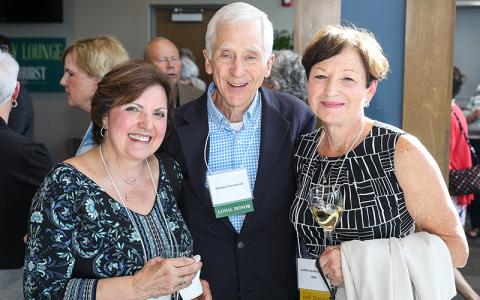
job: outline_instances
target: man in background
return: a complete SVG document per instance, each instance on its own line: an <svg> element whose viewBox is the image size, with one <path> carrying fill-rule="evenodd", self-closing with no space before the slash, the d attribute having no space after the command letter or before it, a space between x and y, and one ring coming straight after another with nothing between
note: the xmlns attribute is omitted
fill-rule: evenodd
<svg viewBox="0 0 480 300"><path fill-rule="evenodd" d="M174 104L175 107L185 104L201 96L204 92L191 85L184 84L179 82L180 79L182 66L179 51L176 45L165 37L156 37L145 46L144 51L144 59L152 63L164 74L165 74L173 87L170 99Z"/></svg>

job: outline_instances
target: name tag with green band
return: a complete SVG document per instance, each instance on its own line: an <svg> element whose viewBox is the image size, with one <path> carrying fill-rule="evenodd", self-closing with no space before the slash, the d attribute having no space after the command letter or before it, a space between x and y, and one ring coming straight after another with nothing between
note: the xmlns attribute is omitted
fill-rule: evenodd
<svg viewBox="0 0 480 300"><path fill-rule="evenodd" d="M253 196L250 187L247 172L245 168L223 172L207 176L208 185L216 217L219 218L228 216L244 214L248 212L252 212L254 210L253 203Z"/></svg>
<svg viewBox="0 0 480 300"><path fill-rule="evenodd" d="M216 218L219 218L232 215L245 214L245 213L253 211L253 206L252 199L244 199L246 200L241 200L230 203L225 204L216 206L214 207Z"/></svg>

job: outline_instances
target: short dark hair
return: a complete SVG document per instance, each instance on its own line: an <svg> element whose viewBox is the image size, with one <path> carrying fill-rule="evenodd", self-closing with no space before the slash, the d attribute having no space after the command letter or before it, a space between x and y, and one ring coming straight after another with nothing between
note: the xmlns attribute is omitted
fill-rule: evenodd
<svg viewBox="0 0 480 300"><path fill-rule="evenodd" d="M373 80L380 80L385 79L389 69L389 64L380 45L372 33L364 29L354 27L328 25L322 28L315 36L306 49L302 59L302 63L305 69L308 80L312 67L319 62L323 61L339 54L344 48L351 47L357 50L361 58L366 71L367 88L371 84Z"/></svg>
<svg viewBox="0 0 480 300"><path fill-rule="evenodd" d="M466 76L462 73L458 67L454 66L453 66L452 91L452 99L456 97L460 91L463 84L466 80Z"/></svg>
<svg viewBox="0 0 480 300"><path fill-rule="evenodd" d="M170 97L171 89L170 83L166 78L154 65L142 60L133 60L116 66L104 76L98 84L91 105L91 117L93 125L93 134L95 141L100 145L103 141L101 134L102 122L105 116L112 108L133 102L146 90L151 87L157 85L161 86L165 91L167 98L167 124L166 135L170 133L173 127L173 107L171 101L168 101Z"/></svg>

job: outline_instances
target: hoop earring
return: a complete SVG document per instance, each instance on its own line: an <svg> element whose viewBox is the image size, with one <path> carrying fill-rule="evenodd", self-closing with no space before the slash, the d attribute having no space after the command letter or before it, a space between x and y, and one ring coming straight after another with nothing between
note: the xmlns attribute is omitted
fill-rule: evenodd
<svg viewBox="0 0 480 300"><path fill-rule="evenodd" d="M100 130L100 135L103 139L107 134L108 136L108 130L102 126Z"/></svg>
<svg viewBox="0 0 480 300"><path fill-rule="evenodd" d="M18 102L15 100L11 102L13 103L11 104L12 108L16 108L18 106Z"/></svg>

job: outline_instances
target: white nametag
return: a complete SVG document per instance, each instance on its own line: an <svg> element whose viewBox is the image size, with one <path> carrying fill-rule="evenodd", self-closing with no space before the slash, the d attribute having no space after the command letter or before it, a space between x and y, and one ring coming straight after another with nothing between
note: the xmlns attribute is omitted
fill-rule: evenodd
<svg viewBox="0 0 480 300"><path fill-rule="evenodd" d="M315 259L311 259L297 258L297 267L298 285L299 289L311 290L312 291L324 291L328 292L328 289L323 280L320 273L317 268L315 264L316 260Z"/></svg>
<svg viewBox="0 0 480 300"><path fill-rule="evenodd" d="M217 218L234 215L244 214L253 211L253 204L252 200L253 198L249 183L247 172L245 168L223 172L207 176L208 185L216 217Z"/></svg>

